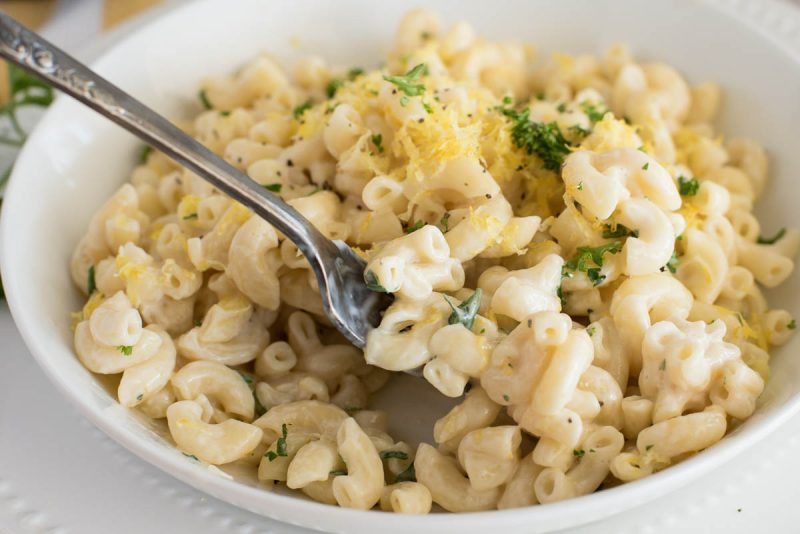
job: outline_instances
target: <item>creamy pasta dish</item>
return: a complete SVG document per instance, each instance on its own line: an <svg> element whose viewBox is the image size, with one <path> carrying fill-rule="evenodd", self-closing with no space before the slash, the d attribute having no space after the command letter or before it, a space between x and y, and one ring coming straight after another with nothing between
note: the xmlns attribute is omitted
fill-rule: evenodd
<svg viewBox="0 0 800 534"><path fill-rule="evenodd" d="M427 514L434 505L451 512L513 508L563 500L647 476L709 447L752 413L769 377L769 348L787 342L796 323L787 311L770 308L761 291L781 284L793 270L800 231L761 228L752 210L768 179L765 149L752 139L724 137L713 128L721 91L712 81L691 85L670 64L637 62L624 45L614 45L599 55L541 55L525 44L487 41L463 21L442 29L435 14L417 9L402 19L387 61L374 71L356 66L331 67L317 57L304 58L287 71L269 56L260 56L231 76L205 80L199 95L204 111L181 127L270 192L283 198L330 238L344 241L366 261L365 284L395 297L362 351L348 344L326 319L313 273L295 245L266 222L161 154L146 149L131 177L94 216L71 261L71 277L89 299L74 319L74 346L80 360L91 372L116 376L118 403L165 422L177 448L193 461L215 466L237 462L253 469L266 488L282 484L320 502L361 509ZM431 443L411 444L387 433L387 414L371 408L370 399L397 372L416 370L455 406L435 423Z"/></svg>

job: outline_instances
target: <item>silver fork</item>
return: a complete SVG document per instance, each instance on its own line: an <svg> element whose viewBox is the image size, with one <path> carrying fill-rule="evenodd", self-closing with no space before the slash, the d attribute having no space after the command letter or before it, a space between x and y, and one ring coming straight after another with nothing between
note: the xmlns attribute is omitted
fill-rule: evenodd
<svg viewBox="0 0 800 534"><path fill-rule="evenodd" d="M308 260L317 280L325 312L332 323L354 345L364 348L368 331L379 322L381 313L391 302L391 295L369 291L364 280L365 263L343 242L329 240L296 210L233 167L164 118L37 34L5 14L0 13L0 56L26 70L123 127L153 147L161 151L248 208L271 224L297 246Z"/></svg>

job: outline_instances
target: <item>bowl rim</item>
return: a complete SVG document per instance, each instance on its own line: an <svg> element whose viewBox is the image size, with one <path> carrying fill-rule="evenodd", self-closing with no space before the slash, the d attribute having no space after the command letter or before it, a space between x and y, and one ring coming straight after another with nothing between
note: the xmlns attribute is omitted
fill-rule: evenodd
<svg viewBox="0 0 800 534"><path fill-rule="evenodd" d="M747 423L705 451L655 474L605 490L555 503L513 509L455 513L438 513L421 516L379 513L374 510L357 510L328 505L307 499L276 493L221 477L184 460L166 448L155 446L121 425L115 424L102 408L83 401L72 393L69 382L41 355L47 350L36 334L46 323L29 320L25 303L17 294L16 277L4 280L6 297L13 319L27 347L47 377L85 417L112 439L143 460L198 490L257 514L267 516L264 511L247 503L260 500L290 514L320 512L340 521L356 524L362 520L380 517L393 523L393 527L429 528L476 520L493 521L496 525L517 524L534 519L541 519L553 523L580 510L590 516L615 514L665 495L722 466L738 454L769 435L800 410L800 393L791 396L770 415ZM757 5L767 11L790 13L800 22L800 11L777 0L737 0L732 9L726 0L706 0L705 4L771 44L775 53L787 55L800 69L800 44L778 39L745 13L745 6ZM26 143L20 151L5 193L6 206L0 214L0 269L4 273L16 274L11 246L14 242L12 222L17 191L28 160L34 158L35 143ZM111 46L90 62L91 68L101 70L120 47L161 24L184 17L199 5L216 3L216 0L202 0L183 4L167 9L157 9L163 18L136 25L134 30L111 42ZM29 140L38 139L70 104L64 103L71 100L60 94L30 134ZM634 502L618 512L600 512L621 501ZM276 516L278 520L313 528L287 517Z"/></svg>

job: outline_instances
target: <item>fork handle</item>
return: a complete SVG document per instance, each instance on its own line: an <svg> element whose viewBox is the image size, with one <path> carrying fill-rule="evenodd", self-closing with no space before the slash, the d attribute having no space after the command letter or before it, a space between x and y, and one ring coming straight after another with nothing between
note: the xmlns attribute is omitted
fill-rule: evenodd
<svg viewBox="0 0 800 534"><path fill-rule="evenodd" d="M277 196L269 192L160 115L43 38L4 13L0 13L0 56L17 65L108 118L181 164L269 222L295 244L312 264L320 265L324 260L319 252L335 250L335 245L298 212Z"/></svg>

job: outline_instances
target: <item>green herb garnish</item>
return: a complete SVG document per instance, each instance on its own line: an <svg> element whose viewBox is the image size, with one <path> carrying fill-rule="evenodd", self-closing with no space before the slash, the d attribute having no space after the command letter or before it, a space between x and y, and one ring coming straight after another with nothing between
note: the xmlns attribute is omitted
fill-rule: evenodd
<svg viewBox="0 0 800 534"><path fill-rule="evenodd" d="M421 76L427 74L428 70L426 64L422 63L415 66L404 75L400 76L383 75L383 79L393 84L407 96L419 96L423 94L426 88L424 84L418 84L412 83Z"/></svg>
<svg viewBox="0 0 800 534"><path fill-rule="evenodd" d="M365 274L365 281L367 288L373 291L378 292L389 293L381 284L376 274L372 271L367 271Z"/></svg>
<svg viewBox="0 0 800 534"><path fill-rule="evenodd" d="M198 96L203 107L207 110L211 110L213 107L211 103L208 98L205 90L200 90L198 94Z"/></svg>
<svg viewBox="0 0 800 534"><path fill-rule="evenodd" d="M585 450L581 449L577 450L573 450L573 456L579 459L582 458L585 454Z"/></svg>
<svg viewBox="0 0 800 534"><path fill-rule="evenodd" d="M621 224L617 224L615 228L610 224L605 225L601 236L605 239L617 238L630 236L635 237L639 236L638 230L630 230L625 226Z"/></svg>
<svg viewBox="0 0 800 534"><path fill-rule="evenodd" d="M192 454L182 453L184 456L195 461L199 462L199 460L196 456Z"/></svg>
<svg viewBox="0 0 800 534"><path fill-rule="evenodd" d="M503 399L507 402L511 401L510 400L510 398L508 394L503 394Z"/></svg>
<svg viewBox="0 0 800 534"><path fill-rule="evenodd" d="M347 76L349 81L350 80L351 81L360 76L364 73L363 69L359 67L354 67L349 70Z"/></svg>
<svg viewBox="0 0 800 534"><path fill-rule="evenodd" d="M516 147L526 150L529 155L535 154L542 160L544 168L556 172L560 170L564 157L570 153L569 144L562 134L556 122L544 123L536 123L529 119L530 109L519 111L500 106L497 109L512 120L512 141Z"/></svg>
<svg viewBox="0 0 800 534"><path fill-rule="evenodd" d="M298 119L309 109L313 106L312 100L307 100L293 109L293 113L294 119Z"/></svg>
<svg viewBox="0 0 800 534"><path fill-rule="evenodd" d="M337 91L344 83L342 79L332 78L328 83L325 90L326 96L330 99L334 97Z"/></svg>
<svg viewBox="0 0 800 534"><path fill-rule="evenodd" d="M347 471L345 470L335 470L329 472L329 476L335 477L338 476L343 476L347 475Z"/></svg>
<svg viewBox="0 0 800 534"><path fill-rule="evenodd" d="M412 462L407 469L396 476L395 481L396 483L405 482L417 482L416 475L414 465Z"/></svg>
<svg viewBox="0 0 800 534"><path fill-rule="evenodd" d="M153 151L152 147L148 145L145 145L142 149L140 154L140 158L139 159L141 164L145 164L147 161L150 155Z"/></svg>
<svg viewBox="0 0 800 534"><path fill-rule="evenodd" d="M649 168L649 162L647 162L642 166L642 170L648 170Z"/></svg>
<svg viewBox="0 0 800 534"><path fill-rule="evenodd" d="M786 232L786 228L781 228L775 236L771 238L757 237L757 244L773 244L782 239Z"/></svg>
<svg viewBox="0 0 800 534"><path fill-rule="evenodd" d="M597 108L594 104L587 100L581 103L581 107L584 112L592 123L595 123L603 119L608 110L601 110Z"/></svg>
<svg viewBox="0 0 800 534"><path fill-rule="evenodd" d="M282 184L280 183L274 183L272 184L266 184L261 187L263 187L267 190L273 192L278 193L280 192L282 188Z"/></svg>
<svg viewBox="0 0 800 534"><path fill-rule="evenodd" d="M123 355L128 356L132 354L133 350L133 346L120 345L115 348L120 351Z"/></svg>
<svg viewBox="0 0 800 534"><path fill-rule="evenodd" d="M378 133L372 135L371 138L372 143L374 144L380 154L384 152L384 148L382 145L382 134Z"/></svg>
<svg viewBox="0 0 800 534"><path fill-rule="evenodd" d="M387 450L379 452L379 455L382 460L390 459L391 458L395 458L403 460L408 460L408 454L402 451Z"/></svg>
<svg viewBox="0 0 800 534"><path fill-rule="evenodd" d="M664 359L662 359L662 361L659 366L659 370L664 371L666 368L666 360Z"/></svg>
<svg viewBox="0 0 800 534"><path fill-rule="evenodd" d="M579 271L586 272L588 277L595 285L599 285L606 277L600 273L603 265L603 256L607 253L615 254L621 250L623 245L621 241L615 241L596 247L578 247L575 255L564 264L563 270Z"/></svg>
<svg viewBox="0 0 800 534"><path fill-rule="evenodd" d="M449 231L449 220L451 216L450 212L445 212L440 220L440 224L444 227L444 231L445 233Z"/></svg>
<svg viewBox="0 0 800 534"><path fill-rule="evenodd" d="M288 432L286 424L282 424L282 436L277 439L276 444L276 451L268 451L265 455L271 463L274 460L279 457L287 457L288 455L286 448L286 440Z"/></svg>
<svg viewBox="0 0 800 534"><path fill-rule="evenodd" d="M796 321L797 320L793 319L787 324L787 328L790 330L792 330L796 329Z"/></svg>
<svg viewBox="0 0 800 534"><path fill-rule="evenodd" d="M87 275L87 290L89 295L91 295L97 290L95 274L95 266L93 265L89 267Z"/></svg>
<svg viewBox="0 0 800 534"><path fill-rule="evenodd" d="M452 312L448 320L448 324L461 324L470 331L480 306L482 291L479 287L471 296L456 307L454 307L449 299L445 295L444 298L450 307Z"/></svg>
<svg viewBox="0 0 800 534"><path fill-rule="evenodd" d="M673 250L673 252L669 260L666 265L667 268L671 273L675 274L676 272L679 261L677 254L677 252Z"/></svg>
<svg viewBox="0 0 800 534"><path fill-rule="evenodd" d="M412 225L408 226L405 231L407 235L408 234L415 232L415 231L420 229L427 224L426 222L422 220L418 220L417 222Z"/></svg>
<svg viewBox="0 0 800 534"><path fill-rule="evenodd" d="M197 213L192 213L182 217L182 220L195 220L199 217Z"/></svg>
<svg viewBox="0 0 800 534"><path fill-rule="evenodd" d="M700 184L697 178L687 179L682 175L678 177L678 183L679 191L680 195L685 196L694 196L697 194Z"/></svg>
<svg viewBox="0 0 800 534"><path fill-rule="evenodd" d="M566 103L561 102L557 107L557 111L561 113L563 113L567 110Z"/></svg>

